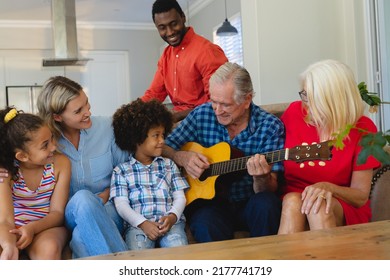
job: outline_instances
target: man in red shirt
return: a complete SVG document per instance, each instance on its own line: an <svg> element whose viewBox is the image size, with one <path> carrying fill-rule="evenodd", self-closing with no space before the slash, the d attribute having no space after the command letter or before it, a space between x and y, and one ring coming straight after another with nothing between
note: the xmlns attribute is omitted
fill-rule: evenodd
<svg viewBox="0 0 390 280"><path fill-rule="evenodd" d="M168 95L172 101L175 120L178 121L182 119L193 109L199 105L209 101L209 79L216 69L223 64L228 61L222 49L201 36L197 35L192 27L185 27L186 17L176 0L156 0L152 9L153 20L158 31L162 39L169 44L165 49L158 62L158 67L153 80L149 88L141 98L145 101L153 99L157 99L163 102Z"/></svg>

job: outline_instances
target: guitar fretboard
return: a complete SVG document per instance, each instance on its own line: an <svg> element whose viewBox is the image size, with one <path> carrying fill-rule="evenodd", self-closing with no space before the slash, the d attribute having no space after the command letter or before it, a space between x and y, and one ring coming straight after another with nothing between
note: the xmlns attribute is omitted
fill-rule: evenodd
<svg viewBox="0 0 390 280"><path fill-rule="evenodd" d="M251 156L245 156L247 157L242 157L216 163L210 165L210 167L204 172L209 176L221 175L237 171L246 170L246 164L248 160ZM287 159L288 155L288 148L279 150L263 154L265 157L268 163L272 164L273 163L283 161ZM287 152L287 157L286 155Z"/></svg>

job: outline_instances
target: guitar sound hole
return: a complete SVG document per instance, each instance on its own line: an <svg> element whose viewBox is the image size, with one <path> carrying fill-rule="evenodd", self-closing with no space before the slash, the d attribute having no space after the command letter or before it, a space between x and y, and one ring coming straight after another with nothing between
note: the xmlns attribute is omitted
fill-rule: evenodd
<svg viewBox="0 0 390 280"><path fill-rule="evenodd" d="M211 169L209 168L207 169L203 172L199 178L200 181L204 181L209 177L211 176Z"/></svg>

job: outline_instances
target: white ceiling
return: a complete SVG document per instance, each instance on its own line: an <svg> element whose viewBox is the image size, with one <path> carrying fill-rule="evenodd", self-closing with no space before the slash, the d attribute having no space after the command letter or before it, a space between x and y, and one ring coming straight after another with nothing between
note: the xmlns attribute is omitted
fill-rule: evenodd
<svg viewBox="0 0 390 280"><path fill-rule="evenodd" d="M81 22L131 23L148 24L152 24L151 9L155 0L76 0L76 21ZM0 22L19 21L19 22L40 21L51 21L51 0L0 0ZM211 0L177 0L185 13L190 6L190 11L195 9L196 6L203 5Z"/></svg>

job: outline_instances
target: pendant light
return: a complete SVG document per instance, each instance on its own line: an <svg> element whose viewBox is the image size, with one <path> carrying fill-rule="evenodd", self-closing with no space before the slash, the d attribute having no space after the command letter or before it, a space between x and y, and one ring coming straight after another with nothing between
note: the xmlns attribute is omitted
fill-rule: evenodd
<svg viewBox="0 0 390 280"><path fill-rule="evenodd" d="M238 32L236 28L230 24L230 23L227 18L227 9L226 0L225 1L225 20L222 25L222 26L218 28L217 33L216 31L217 36L233 36L238 34Z"/></svg>

